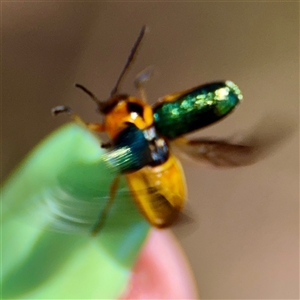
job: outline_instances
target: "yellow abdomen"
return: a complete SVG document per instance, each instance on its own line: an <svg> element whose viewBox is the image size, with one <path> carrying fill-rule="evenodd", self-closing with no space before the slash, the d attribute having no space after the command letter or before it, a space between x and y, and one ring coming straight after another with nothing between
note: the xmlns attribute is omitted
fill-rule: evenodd
<svg viewBox="0 0 300 300"><path fill-rule="evenodd" d="M183 208L187 197L185 179L180 162L171 154L166 162L158 166L153 167L147 166L138 171L131 173L125 175L127 180L133 197L140 210L151 224L156 227L161 228L170 226L177 218L179 213Z"/></svg>

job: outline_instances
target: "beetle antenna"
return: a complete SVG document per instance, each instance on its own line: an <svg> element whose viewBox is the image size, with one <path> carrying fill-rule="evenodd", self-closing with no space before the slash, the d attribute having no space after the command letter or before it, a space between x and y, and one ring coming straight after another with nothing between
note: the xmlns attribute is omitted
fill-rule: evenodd
<svg viewBox="0 0 300 300"><path fill-rule="evenodd" d="M92 99L92 100L98 104L102 102L89 90L85 87L83 85L79 84L78 84L76 82L75 87L79 88L89 95Z"/></svg>
<svg viewBox="0 0 300 300"><path fill-rule="evenodd" d="M112 90L110 96L111 94L111 97L117 94L121 82L133 61L134 61L135 56L142 40L144 36L146 30L146 26L144 25L141 30L139 35L136 41L131 50L130 54L124 67L116 83L114 88Z"/></svg>
<svg viewBox="0 0 300 300"><path fill-rule="evenodd" d="M76 82L75 87L79 88L89 95L93 101L97 104L99 110L103 109L105 107L105 103L100 101L92 92L82 85L80 84L78 84Z"/></svg>

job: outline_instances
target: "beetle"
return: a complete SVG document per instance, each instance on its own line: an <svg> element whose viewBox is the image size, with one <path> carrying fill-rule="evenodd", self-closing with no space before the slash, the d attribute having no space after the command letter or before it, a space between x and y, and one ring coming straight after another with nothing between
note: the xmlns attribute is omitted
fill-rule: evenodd
<svg viewBox="0 0 300 300"><path fill-rule="evenodd" d="M97 109L104 117L103 123L86 123L67 106L57 106L51 111L55 115L64 112L70 114L74 120L82 124L92 131L101 132L106 132L111 141L101 146L108 149L106 161L119 169L119 173L125 175L131 194L140 211L152 226L159 228L171 226L176 220L183 209L187 196L185 177L180 163L171 150L171 145L177 147L180 151L197 160L205 160L216 166L234 166L245 165L251 162L252 147L229 143L224 141L201 139L189 140L182 136L220 120L233 111L243 98L240 89L232 81L221 81L207 84L165 96L152 106L147 103L143 86L143 82L151 75L144 73L137 78L135 84L141 95L141 99L119 92L121 82L133 61L147 29L144 25L133 47L126 63L107 101L100 101L94 94L81 84L75 85L88 94L97 105ZM114 199L118 186L120 176L117 176L111 185L109 199L92 230L94 236L101 230Z"/></svg>

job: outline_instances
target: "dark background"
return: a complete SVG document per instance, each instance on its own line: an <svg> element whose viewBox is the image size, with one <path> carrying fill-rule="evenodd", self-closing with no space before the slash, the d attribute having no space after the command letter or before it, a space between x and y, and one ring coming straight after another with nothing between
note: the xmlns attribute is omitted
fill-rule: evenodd
<svg viewBox="0 0 300 300"><path fill-rule="evenodd" d="M189 193L188 210L193 211L196 222L186 234L178 229L178 235L192 266L202 299L299 299L299 205L298 112L299 70L299 3L281 3L221 2L217 3L133 2L122 3L2 2L2 134L1 138L2 164L1 170L3 179L41 139L66 121L65 117L53 118L49 112L52 107L61 104L68 104L86 120L95 121L100 118L94 111L94 104L80 91L74 88L75 81L84 84L102 99L106 99L116 80L142 25L146 24L150 28L137 59L122 87L123 91L134 94L133 83L135 75L149 65L155 66L156 74L146 87L149 100L152 104L161 96L211 81L229 79L238 84L244 95L244 102L230 117L215 125L198 133L197 136L235 137L254 133L260 136L262 131L279 140L283 133L286 138L263 160L252 166L235 169L220 170L183 163L186 174Z"/></svg>

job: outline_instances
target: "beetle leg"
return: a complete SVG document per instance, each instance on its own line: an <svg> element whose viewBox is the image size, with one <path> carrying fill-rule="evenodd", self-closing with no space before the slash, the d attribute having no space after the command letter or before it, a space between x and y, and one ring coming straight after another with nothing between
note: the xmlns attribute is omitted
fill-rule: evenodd
<svg viewBox="0 0 300 300"><path fill-rule="evenodd" d="M107 216L108 213L114 201L116 193L117 192L120 179L120 176L117 176L113 181L110 188L110 192L109 199L101 213L98 219L96 224L94 226L92 232L91 231L92 236L94 236L99 233L105 223Z"/></svg>
<svg viewBox="0 0 300 300"><path fill-rule="evenodd" d="M54 116L57 116L58 114L65 113L69 115L73 120L82 125L86 125L86 123L82 120L80 116L73 112L73 111L70 107L66 106L57 106L53 108L52 109L51 111Z"/></svg>
<svg viewBox="0 0 300 300"><path fill-rule="evenodd" d="M84 124L88 127L87 128L91 130L91 131L102 132L106 131L105 128L104 124L98 123L86 123Z"/></svg>
<svg viewBox="0 0 300 300"><path fill-rule="evenodd" d="M144 84L145 82L149 81L153 73L154 68L153 67L149 67L147 68L138 74L134 82L135 88L139 91L141 98L144 102L147 102L147 99L145 91Z"/></svg>
<svg viewBox="0 0 300 300"><path fill-rule="evenodd" d="M101 148L106 149L111 148L112 147L112 143L110 142L106 142L108 143L101 143Z"/></svg>
<svg viewBox="0 0 300 300"><path fill-rule="evenodd" d="M66 113L77 123L86 127L92 131L101 132L105 131L105 127L103 124L99 123L86 123L78 114L74 113L72 109L70 107L66 106L57 106L52 109L52 114L55 116L61 113Z"/></svg>
<svg viewBox="0 0 300 300"><path fill-rule="evenodd" d="M147 98L146 94L145 89L143 86L141 86L137 87L137 88L140 95L142 101L143 100L145 102L147 102Z"/></svg>

